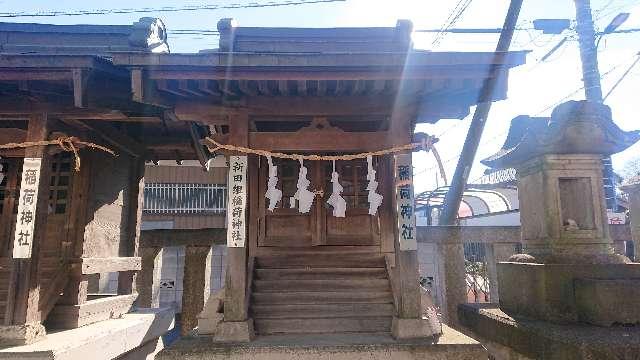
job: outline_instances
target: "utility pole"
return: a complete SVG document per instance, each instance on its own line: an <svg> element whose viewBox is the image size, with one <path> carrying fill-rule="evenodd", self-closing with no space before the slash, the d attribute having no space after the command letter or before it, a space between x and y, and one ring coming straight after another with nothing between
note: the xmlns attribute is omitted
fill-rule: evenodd
<svg viewBox="0 0 640 360"><path fill-rule="evenodd" d="M589 101L602 104L603 100L597 54L596 38L590 3L590 0L575 0L577 29L582 69L586 100ZM603 176L604 190L607 208L615 211L617 207L613 167L612 166L611 157L603 158Z"/></svg>
<svg viewBox="0 0 640 360"><path fill-rule="evenodd" d="M512 0L510 5L494 55L494 60L491 65L488 78L484 82L479 95L478 104L475 110L467 136L449 189L445 197L443 212L439 218L439 225L454 225L463 194L488 116L491 106L493 93L498 81L500 65L507 55L516 26L523 0Z"/></svg>

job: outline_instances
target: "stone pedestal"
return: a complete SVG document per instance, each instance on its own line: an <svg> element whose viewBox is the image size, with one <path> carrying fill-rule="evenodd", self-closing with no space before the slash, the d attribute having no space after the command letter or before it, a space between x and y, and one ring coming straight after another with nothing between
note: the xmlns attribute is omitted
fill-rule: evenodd
<svg viewBox="0 0 640 360"><path fill-rule="evenodd" d="M600 285L596 289L578 284L593 284L593 281L598 281L602 284L616 282L620 285L632 285L633 281L627 282L631 279L640 279L640 264L550 264L516 263L507 262L498 264L498 281L501 285L500 290L500 309L509 315L560 323L571 323L580 322L598 325L611 324L619 321L621 317L625 317L625 323L633 323L640 322L640 312L632 310L637 308L638 297L622 297L622 290L607 292ZM610 310L612 306L616 307L620 315L616 315ZM629 308L630 312L624 312L622 308ZM587 296L589 292L592 296Z"/></svg>
<svg viewBox="0 0 640 360"><path fill-rule="evenodd" d="M202 312L198 317L198 335L214 335L219 324L224 318L224 301L225 293L223 288L210 296L205 305Z"/></svg>
<svg viewBox="0 0 640 360"><path fill-rule="evenodd" d="M35 323L31 324L15 325L4 326L0 326L0 348L14 346L28 345L41 340L46 336L46 331L43 325L39 323Z"/></svg>
<svg viewBox="0 0 640 360"><path fill-rule="evenodd" d="M581 154L549 154L536 157L517 166L523 252L536 258L536 262L547 263L620 263L625 261L614 253L609 233L603 193L602 170L601 155Z"/></svg>
<svg viewBox="0 0 640 360"><path fill-rule="evenodd" d="M249 320L236 322L226 321L221 322L218 324L214 340L220 342L249 342L253 340L255 336L253 319L247 319Z"/></svg>
<svg viewBox="0 0 640 360"><path fill-rule="evenodd" d="M418 339L422 339L434 336L439 336L441 333L441 329L436 329L432 328L432 324L427 318L411 319L405 319L394 317L392 320L392 325L391 330L393 338L399 340Z"/></svg>
<svg viewBox="0 0 640 360"><path fill-rule="evenodd" d="M634 262L640 262L640 176L636 177L631 179L622 187L622 190L629 194L629 206L630 222L633 242L634 242Z"/></svg>

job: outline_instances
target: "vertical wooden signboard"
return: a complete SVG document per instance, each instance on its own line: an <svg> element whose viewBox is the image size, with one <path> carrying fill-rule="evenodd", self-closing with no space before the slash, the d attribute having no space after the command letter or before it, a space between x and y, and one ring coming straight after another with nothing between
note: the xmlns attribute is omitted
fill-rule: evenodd
<svg viewBox="0 0 640 360"><path fill-rule="evenodd" d="M247 187L247 156L230 156L229 166L228 185L227 222L227 247L244 247L246 240L246 219Z"/></svg>
<svg viewBox="0 0 640 360"><path fill-rule="evenodd" d="M31 258L33 234L34 234L39 183L40 179L40 172L42 159L38 158L24 158L23 168L16 223L13 250L13 258Z"/></svg>
<svg viewBox="0 0 640 360"><path fill-rule="evenodd" d="M399 247L401 251L417 250L415 210L412 171L411 153L407 154L399 154L395 156L394 181L394 186L396 194L396 208L398 232L398 237Z"/></svg>

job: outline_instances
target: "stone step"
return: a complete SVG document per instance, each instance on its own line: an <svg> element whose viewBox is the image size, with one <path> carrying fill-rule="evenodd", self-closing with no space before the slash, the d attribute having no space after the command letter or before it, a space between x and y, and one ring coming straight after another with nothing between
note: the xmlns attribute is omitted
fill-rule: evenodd
<svg viewBox="0 0 640 360"><path fill-rule="evenodd" d="M378 267L385 268L385 263L384 256L377 254L311 254L306 253L301 254L278 256L268 256L256 258L256 269L275 268L345 268L365 268Z"/></svg>
<svg viewBox="0 0 640 360"><path fill-rule="evenodd" d="M309 280L332 279L361 279L365 278L376 279L387 279L387 274L386 269L382 267L376 268L300 268L278 269L255 269L255 279L260 280Z"/></svg>
<svg viewBox="0 0 640 360"><path fill-rule="evenodd" d="M393 296L390 290L384 291L366 291L334 292L329 291L321 292L252 292L252 304L256 305L271 304L293 305L298 304L326 304L357 303L361 304L370 303L393 303Z"/></svg>
<svg viewBox="0 0 640 360"><path fill-rule="evenodd" d="M332 333L355 332L361 333L386 332L390 332L392 316L385 316L383 317L367 317L351 318L315 318L293 319L254 319L254 323L256 332L261 335L272 334L294 334L317 333Z"/></svg>
<svg viewBox="0 0 640 360"><path fill-rule="evenodd" d="M388 279L360 279L354 280L330 279L328 280L290 280L286 281L276 280L254 280L253 284L255 292L298 292L302 291L307 292L346 291L350 292L355 291L386 291L390 289L390 285Z"/></svg>
<svg viewBox="0 0 640 360"><path fill-rule="evenodd" d="M387 303L376 303L372 304L360 303L346 303L342 304L309 304L287 305L255 305L251 308L253 319L284 319L307 318L338 318L377 317L381 316L384 317L393 316L394 310L393 304Z"/></svg>

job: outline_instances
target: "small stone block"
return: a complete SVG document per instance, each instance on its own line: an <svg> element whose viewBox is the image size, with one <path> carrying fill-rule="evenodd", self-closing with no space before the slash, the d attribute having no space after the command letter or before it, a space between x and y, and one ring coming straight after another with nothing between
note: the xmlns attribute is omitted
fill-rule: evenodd
<svg viewBox="0 0 640 360"><path fill-rule="evenodd" d="M0 327L0 347L20 346L30 344L44 339L46 334L45 327L41 324L35 323L33 324L1 326Z"/></svg>
<svg viewBox="0 0 640 360"><path fill-rule="evenodd" d="M218 326L223 320L224 315L220 313L213 314L209 314L205 317L198 317L198 335L211 335L215 334Z"/></svg>
<svg viewBox="0 0 640 360"><path fill-rule="evenodd" d="M640 298L640 279L607 280L595 279L577 279L575 282L575 289L576 303L579 319L584 322L600 326L611 326L615 324L622 325L633 325L640 324L640 306L637 305Z"/></svg>
<svg viewBox="0 0 640 360"><path fill-rule="evenodd" d="M413 319L406 319L393 317L392 322L392 335L396 340L415 339L422 339L441 334L441 329L432 329L430 322L426 319L419 318Z"/></svg>
<svg viewBox="0 0 640 360"><path fill-rule="evenodd" d="M241 322L228 322L224 321L220 322L217 328L214 340L220 342L251 342L255 336L253 319L249 319Z"/></svg>

